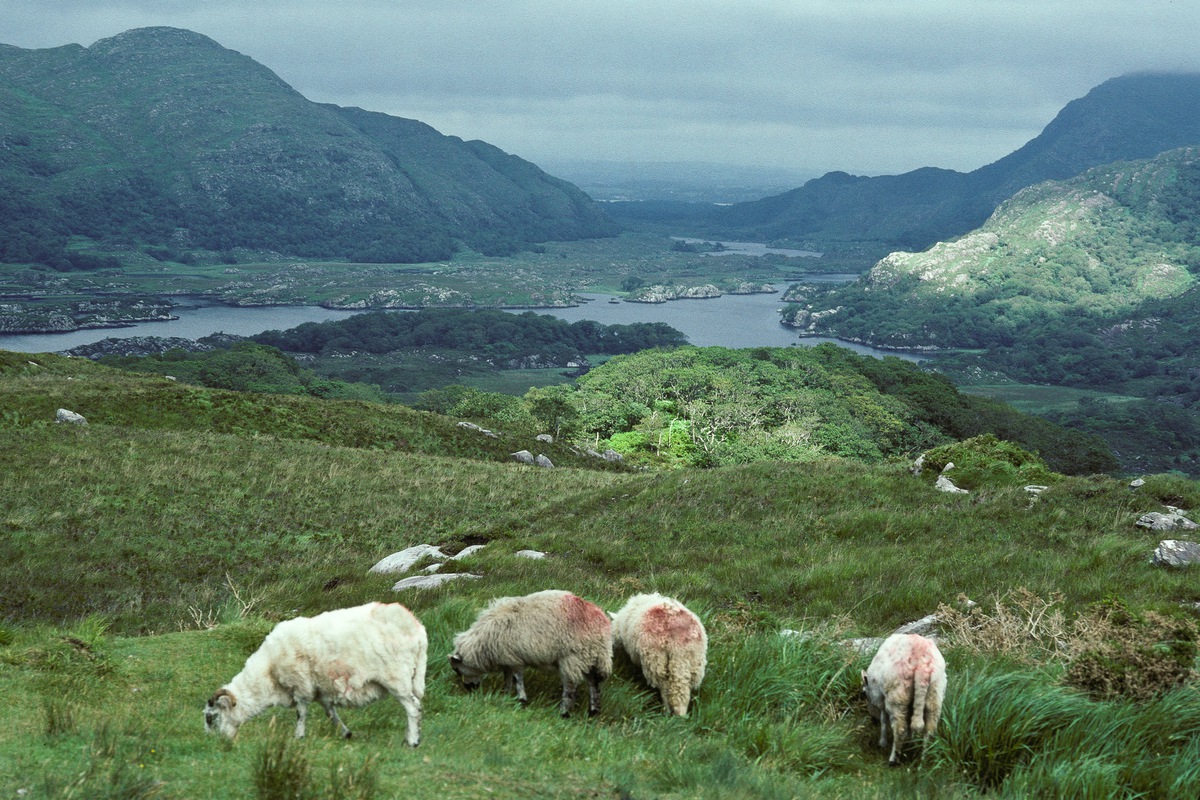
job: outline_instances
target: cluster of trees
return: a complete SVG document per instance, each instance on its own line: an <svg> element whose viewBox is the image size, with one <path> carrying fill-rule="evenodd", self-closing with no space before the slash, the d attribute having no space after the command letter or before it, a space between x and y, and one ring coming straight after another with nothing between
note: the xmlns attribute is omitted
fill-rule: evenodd
<svg viewBox="0 0 1200 800"><path fill-rule="evenodd" d="M1105 443L1094 434L1070 429L1019 412L1003 403L960 393L949 380L898 358L871 359L830 344L812 348L761 348L741 351L716 347L645 351L612 359L578 379L577 385L533 389L521 399L453 386L422 394L417 407L506 426L534 425L598 449L612 447L632 459L661 464L711 466L766 460L811 461L829 454L869 461L911 456L953 440L990 433L1040 455L1051 469L1073 475L1112 471L1118 464Z"/></svg>
<svg viewBox="0 0 1200 800"><path fill-rule="evenodd" d="M517 314L491 309L423 309L413 312L372 312L354 315L343 320L303 324L287 331L268 331L254 337L256 341L290 352L320 354L339 352L359 352L380 354L415 348L433 348L462 351L501 361L535 355L559 362L585 354L622 354L653 347L672 347L687 343L685 335L663 323L635 323L627 325L606 325L588 320L571 323L546 315L527 312Z"/></svg>
<svg viewBox="0 0 1200 800"><path fill-rule="evenodd" d="M202 352L190 352L180 349L169 350L158 356L105 356L98 360L103 364L131 371L155 374L169 374L185 382L217 389L275 394L297 394L332 399L352 399L382 401L386 398L377 387L328 379L317 376L313 371L302 367L294 359L275 348L244 340L230 346Z"/></svg>

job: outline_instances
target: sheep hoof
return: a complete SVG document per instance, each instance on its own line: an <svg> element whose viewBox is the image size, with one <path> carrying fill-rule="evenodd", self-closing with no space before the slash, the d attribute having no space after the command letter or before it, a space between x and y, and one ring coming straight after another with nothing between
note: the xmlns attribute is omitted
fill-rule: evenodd
<svg viewBox="0 0 1200 800"><path fill-rule="evenodd" d="M591 708L593 709L589 709L588 714L589 717L595 717L599 715L600 711L597 709Z"/></svg>
<svg viewBox="0 0 1200 800"><path fill-rule="evenodd" d="M560 714L561 718L565 719L569 719L571 715L569 711L562 711Z"/></svg>
<svg viewBox="0 0 1200 800"><path fill-rule="evenodd" d="M351 731L347 730L342 736L342 738L347 739L351 739L353 735Z"/></svg>

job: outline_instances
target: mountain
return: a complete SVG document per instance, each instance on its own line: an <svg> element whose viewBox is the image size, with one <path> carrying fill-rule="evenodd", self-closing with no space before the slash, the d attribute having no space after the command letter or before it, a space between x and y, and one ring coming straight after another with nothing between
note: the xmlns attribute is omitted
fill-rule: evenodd
<svg viewBox="0 0 1200 800"><path fill-rule="evenodd" d="M808 331L895 347L974 348L1011 343L1051 318L1089 316L1096 319L1128 313L1143 302L1177 297L1196 285L1194 273L1200 266L1200 241L1195 220L1200 213L1200 148L1179 148L1145 161L1119 162L1092 169L1069 180L1044 182L1020 191L1004 204L977 230L919 253L895 252L880 261L856 283L824 293L788 312L786 322Z"/></svg>
<svg viewBox="0 0 1200 800"><path fill-rule="evenodd" d="M262 65L199 34L180 29L157 27L133 30L92 44L32 51L0 44L0 261L58 263L61 269L66 241L75 235L110 243L224 251L240 248L272 250L295 256L377 261L408 261L447 258L460 242L486 253L505 253L533 242L610 235L615 223L578 188L486 143L445 136L421 122L360 110L310 102Z"/></svg>
<svg viewBox="0 0 1200 800"><path fill-rule="evenodd" d="M916 250L967 232L981 225L1000 203L1022 188L1045 180L1070 178L1088 168L1120 160L1145 159L1172 148L1200 144L1200 74L1141 73L1112 78L1066 106L1038 137L1004 158L969 173L927 167L896 176L862 177L835 171L782 194L717 210L708 223L743 236L770 239L786 238L819 241L879 241L891 247Z"/></svg>

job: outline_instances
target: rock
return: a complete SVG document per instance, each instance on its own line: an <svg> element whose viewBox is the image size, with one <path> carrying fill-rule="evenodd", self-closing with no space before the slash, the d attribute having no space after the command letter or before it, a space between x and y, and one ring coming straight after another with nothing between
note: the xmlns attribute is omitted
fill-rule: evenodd
<svg viewBox="0 0 1200 800"><path fill-rule="evenodd" d="M1157 566L1186 567L1195 563L1200 563L1200 544L1191 541L1171 540L1165 540L1160 542L1154 553L1152 563Z"/></svg>
<svg viewBox="0 0 1200 800"><path fill-rule="evenodd" d="M552 468L555 466L550 459L543 454L538 454L534 462L538 467Z"/></svg>
<svg viewBox="0 0 1200 800"><path fill-rule="evenodd" d="M1142 487L1145 483L1144 479L1139 478L1130 482L1129 487L1132 489L1136 489Z"/></svg>
<svg viewBox="0 0 1200 800"><path fill-rule="evenodd" d="M611 462L623 462L623 456L614 450L610 449L606 449L602 455L605 460Z"/></svg>
<svg viewBox="0 0 1200 800"><path fill-rule="evenodd" d="M536 463L533 454L527 450L522 450L511 454L514 459L519 462L532 465Z"/></svg>
<svg viewBox="0 0 1200 800"><path fill-rule="evenodd" d="M862 654L872 654L877 651L884 641L884 637L868 637L843 640L841 644Z"/></svg>
<svg viewBox="0 0 1200 800"><path fill-rule="evenodd" d="M947 462L941 471L943 475L956 467L953 462Z"/></svg>
<svg viewBox="0 0 1200 800"><path fill-rule="evenodd" d="M527 559L540 560L546 558L546 553L539 551L528 549L515 552L514 556Z"/></svg>
<svg viewBox="0 0 1200 800"><path fill-rule="evenodd" d="M941 619L935 614L931 614L917 620L902 625L895 629L894 633L901 634L916 634L932 638L936 638Z"/></svg>
<svg viewBox="0 0 1200 800"><path fill-rule="evenodd" d="M918 477L923 472L925 459L925 454L921 454L913 463L910 469L911 474Z"/></svg>
<svg viewBox="0 0 1200 800"><path fill-rule="evenodd" d="M374 573L388 574L405 572L424 557L431 557L443 561L448 558L438 547L426 544L420 544L392 554L382 559L370 568L369 572Z"/></svg>
<svg viewBox="0 0 1200 800"><path fill-rule="evenodd" d="M967 494L969 491L958 487L948 478L943 474L938 477L934 487L943 492Z"/></svg>
<svg viewBox="0 0 1200 800"><path fill-rule="evenodd" d="M481 433L491 438L499 438L498 434L475 424L465 421L461 421L456 424L463 428Z"/></svg>
<svg viewBox="0 0 1200 800"><path fill-rule="evenodd" d="M468 573L446 573L439 574L415 576L403 579L393 585L392 592L398 592L407 589L418 589L435 588L449 582L461 579L480 579L480 575Z"/></svg>
<svg viewBox="0 0 1200 800"><path fill-rule="evenodd" d="M1169 513L1149 512L1139 517L1135 525L1157 531L1184 530L1190 530L1198 527L1196 523L1179 513Z"/></svg>
<svg viewBox="0 0 1200 800"><path fill-rule="evenodd" d="M81 415L75 412L63 408L59 408L56 413L56 423L66 423L85 426L88 424L86 419Z"/></svg>
<svg viewBox="0 0 1200 800"><path fill-rule="evenodd" d="M535 437L538 442L548 443L553 443L554 439L552 435L548 434L540 434Z"/></svg>
<svg viewBox="0 0 1200 800"><path fill-rule="evenodd" d="M464 548L459 552L448 559L452 561L459 560L470 556L486 547L486 544L479 544L475 545L471 545Z"/></svg>
<svg viewBox="0 0 1200 800"><path fill-rule="evenodd" d="M1038 485L1027 485L1023 487L1025 491L1031 494L1037 495L1045 491L1049 488L1048 486Z"/></svg>

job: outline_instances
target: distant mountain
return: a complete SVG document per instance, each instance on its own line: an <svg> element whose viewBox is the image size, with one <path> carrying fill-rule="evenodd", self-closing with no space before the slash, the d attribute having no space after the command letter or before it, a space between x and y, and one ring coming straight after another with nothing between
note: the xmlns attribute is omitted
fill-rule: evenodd
<svg viewBox="0 0 1200 800"><path fill-rule="evenodd" d="M703 162L632 162L634 161L564 160L542 160L543 167L579 186L594 199L606 202L659 201L728 204L753 200L785 191L819 174L816 170L801 170Z"/></svg>
<svg viewBox="0 0 1200 800"><path fill-rule="evenodd" d="M1133 74L1109 80L1066 106L1037 138L1000 160L969 173L927 167L895 176L859 177L840 172L829 173L789 192L717 210L707 219L709 224L742 236L771 239L885 242L889 247L916 250L965 233L981 225L1000 203L1022 188L1045 180L1070 178L1088 168L1120 160L1150 158L1166 150L1200 143L1200 74Z"/></svg>
<svg viewBox="0 0 1200 800"><path fill-rule="evenodd" d="M980 229L922 252L894 252L854 283L810 296L789 312L785 321L811 333L830 335L891 347L977 348L1012 345L1036 329L1042 332L1056 320L1068 319L1073 328L1083 319L1102 320L1129 313L1141 303L1178 297L1194 286L1200 267L1200 146L1167 151L1152 159L1103 165L1066 181L1049 181L1024 189L1002 204Z"/></svg>
<svg viewBox="0 0 1200 800"><path fill-rule="evenodd" d="M447 258L459 242L487 253L506 253L533 242L609 235L616 231L612 220L578 188L488 144L444 136L422 122L308 101L265 67L195 32L158 27L133 30L83 48L79 44L38 51L0 44L0 261L40 261L66 268L64 245L75 235L106 243L149 244L176 250L271 250L294 256L346 258L365 261L409 261Z"/></svg>

